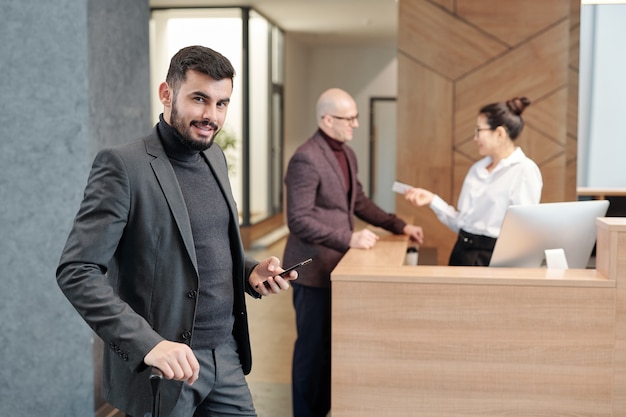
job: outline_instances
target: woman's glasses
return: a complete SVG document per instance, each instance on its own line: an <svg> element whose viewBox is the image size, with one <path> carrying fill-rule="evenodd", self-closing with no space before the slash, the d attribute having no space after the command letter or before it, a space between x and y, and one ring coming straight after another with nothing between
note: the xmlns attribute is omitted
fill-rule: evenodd
<svg viewBox="0 0 626 417"><path fill-rule="evenodd" d="M490 128L483 128L475 127L474 132L476 137L477 136L478 136L480 131L487 130L494 130Z"/></svg>

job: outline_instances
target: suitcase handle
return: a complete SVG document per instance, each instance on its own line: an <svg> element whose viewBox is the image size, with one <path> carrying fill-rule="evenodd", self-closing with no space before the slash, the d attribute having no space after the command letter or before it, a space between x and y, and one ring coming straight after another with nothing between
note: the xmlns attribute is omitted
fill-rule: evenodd
<svg viewBox="0 0 626 417"><path fill-rule="evenodd" d="M151 370L150 377L149 377L152 390L153 401L152 408L152 417L160 417L160 385L163 378L162 372L156 367L152 367Z"/></svg>

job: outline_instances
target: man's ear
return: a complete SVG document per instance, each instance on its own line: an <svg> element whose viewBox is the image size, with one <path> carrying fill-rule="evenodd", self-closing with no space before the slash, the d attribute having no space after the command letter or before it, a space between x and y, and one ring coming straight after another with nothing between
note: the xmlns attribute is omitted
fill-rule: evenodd
<svg viewBox="0 0 626 417"><path fill-rule="evenodd" d="M319 123L319 124L327 127L331 127L332 118L328 115L324 115L321 119Z"/></svg>
<svg viewBox="0 0 626 417"><path fill-rule="evenodd" d="M171 107L173 98L173 94L172 90L167 82L164 82L160 84L159 89L159 98L164 107Z"/></svg>

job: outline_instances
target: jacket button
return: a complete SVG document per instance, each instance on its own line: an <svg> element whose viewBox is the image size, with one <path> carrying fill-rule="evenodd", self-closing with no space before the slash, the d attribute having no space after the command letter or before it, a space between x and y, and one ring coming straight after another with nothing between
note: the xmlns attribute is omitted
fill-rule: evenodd
<svg viewBox="0 0 626 417"><path fill-rule="evenodd" d="M192 289L193 290L189 290L188 295L187 293L188 298L193 299L195 299L197 295L197 291Z"/></svg>
<svg viewBox="0 0 626 417"><path fill-rule="evenodd" d="M184 340L188 340L191 336L191 332L189 331L184 331L182 334L183 341Z"/></svg>

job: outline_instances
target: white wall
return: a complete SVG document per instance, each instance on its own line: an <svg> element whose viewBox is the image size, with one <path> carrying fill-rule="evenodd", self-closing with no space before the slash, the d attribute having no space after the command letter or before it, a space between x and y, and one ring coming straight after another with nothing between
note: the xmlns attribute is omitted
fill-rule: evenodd
<svg viewBox="0 0 626 417"><path fill-rule="evenodd" d="M583 5L581 16L580 77L579 89L578 176L577 182L579 186L602 188L611 187L626 187L626 165L624 161L626 153L626 135L623 122L626 117L626 54L624 44L626 37L626 5Z"/></svg>
<svg viewBox="0 0 626 417"><path fill-rule="evenodd" d="M312 134L315 128L314 117L314 106L313 99L309 96L308 83L310 70L309 65L309 50L307 46L287 34L285 38L285 67L284 110L284 136L283 159L285 170L290 157L301 143Z"/></svg>
<svg viewBox="0 0 626 417"><path fill-rule="evenodd" d="M354 97L360 114L358 128L350 145L356 152L359 162L359 177L365 190L369 190L369 101L371 97L397 97L397 51L395 43L386 45L333 47L325 46L310 47L286 35L286 44L285 121L285 163L290 158L296 147L312 135L317 127L315 116L315 104L320 94L328 88L335 87L344 89Z"/></svg>

